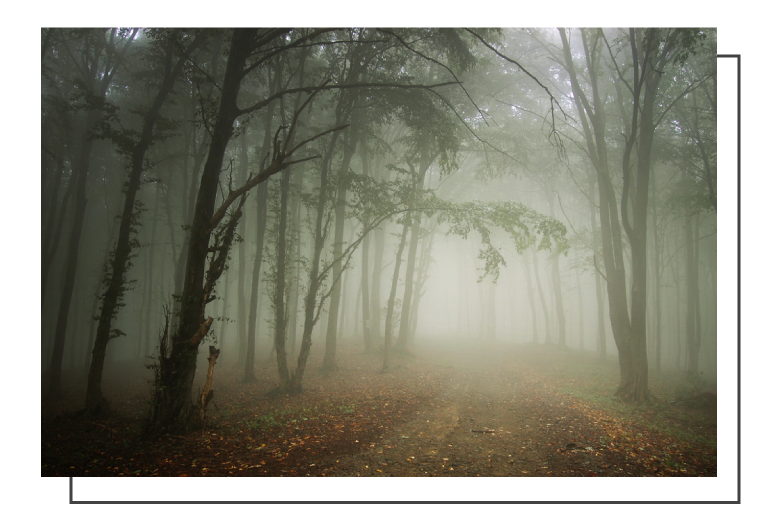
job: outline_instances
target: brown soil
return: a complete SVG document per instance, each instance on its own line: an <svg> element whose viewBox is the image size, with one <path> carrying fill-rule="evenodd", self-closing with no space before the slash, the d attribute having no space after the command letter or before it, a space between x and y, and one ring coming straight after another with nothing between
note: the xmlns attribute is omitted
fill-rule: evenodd
<svg viewBox="0 0 780 530"><path fill-rule="evenodd" d="M217 364L209 423L202 431L182 437L147 438L141 434L149 397L148 370L114 365L107 368L104 385L113 412L98 419L79 416L84 386L72 385L68 398L42 404L42 476L55 476L647 476L717 476L715 409L702 400L703 406L671 403L672 390L682 388L679 379L668 375L650 388L659 400L644 406L618 404L610 397L617 385L617 366L584 353L561 352L537 346L454 344L418 346L416 357L396 358L391 371L382 375L380 358L348 351L338 358L340 370L327 376L318 372L321 357L311 357L303 395L271 398L264 395L275 386L275 367L267 362L258 369L259 382L241 385L241 371Z"/></svg>

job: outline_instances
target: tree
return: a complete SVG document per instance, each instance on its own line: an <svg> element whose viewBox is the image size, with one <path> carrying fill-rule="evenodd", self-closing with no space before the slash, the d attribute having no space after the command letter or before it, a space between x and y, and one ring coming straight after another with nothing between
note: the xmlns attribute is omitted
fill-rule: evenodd
<svg viewBox="0 0 780 530"><path fill-rule="evenodd" d="M187 37L179 31L167 32L150 32L149 36L152 41L152 60L159 59L162 76L157 94L143 117L143 126L137 141L133 142L131 134L114 135L116 142L126 149L130 162L130 171L124 191L125 200L120 222L117 240L108 265L110 270L104 281L104 290L101 296L102 303L89 373L85 407L88 412L98 413L106 404L101 389L102 372L108 341L122 333L110 327L120 306L126 287L126 275L135 251L139 245L135 235L138 229L136 195L141 183L141 176L148 165L145 159L147 150L155 140L154 134L163 104L174 86L180 71L194 50L206 40L206 33L202 32L182 43ZM185 45L186 49L176 59L174 50Z"/></svg>
<svg viewBox="0 0 780 530"><path fill-rule="evenodd" d="M587 146L587 152L598 177L601 231L612 330L618 348L622 378L616 394L627 401L642 401L650 397L648 389L646 326L647 209L653 139L658 120L655 109L664 68L685 60L701 35L698 30L630 30L618 40L628 57L622 66L618 62L618 56L606 42L606 37L601 30L580 30L583 52L590 84L590 95L586 94L579 81L580 75L574 64L569 38L565 30L559 29L563 49L563 63L567 71ZM619 208L609 170L606 130L607 114L599 86L605 51L610 55L616 86L616 99L621 110L631 110L624 114L624 147L622 159L623 186ZM631 288L630 307L626 288L626 271L623 261L623 245L621 227L627 236L631 251ZM629 95L625 105L620 105L624 85ZM624 72L632 72L632 79L628 81ZM631 169L636 155L636 175Z"/></svg>
<svg viewBox="0 0 780 530"><path fill-rule="evenodd" d="M240 213L240 208L231 215L227 223L222 223L231 206L240 197L243 205L247 192L289 166L311 160L315 155L294 159L295 153L318 136L332 132L327 131L296 144L290 144L298 116L317 93L316 89L298 110L284 135L279 127L272 143L270 158L246 183L231 191L219 207L214 208L225 150L234 132L234 121L241 116L262 109L283 95L283 91L243 108L237 104L242 82L250 72L265 64L284 49L306 42L318 32L305 33L293 42L280 41L290 30L276 29L267 30L237 29L232 32L218 110L211 132L211 141L201 177L191 226L178 325L173 335L170 357L160 355L160 391L156 394L152 429L163 432L186 432L197 426L202 413L195 414L196 406L190 400L196 365L198 346L210 330L214 318L205 316L206 305L214 299L213 291L222 273ZM248 63L253 54L261 56L253 63ZM211 253L212 258L207 272L206 259ZM213 235L216 244L210 244Z"/></svg>
<svg viewBox="0 0 780 530"><path fill-rule="evenodd" d="M59 306L50 371L50 375L47 395L52 398L61 396L61 368L71 300L73 293L79 258L79 249L87 203L86 192L92 146L97 134L106 106L106 95L116 72L138 31L123 29L101 30L96 29L77 31L79 48L74 54L67 41L62 41L63 52L70 60L74 71L77 72L83 107L86 111L80 135L80 146L76 160L73 217L67 252L64 284ZM80 60L75 57L81 55Z"/></svg>

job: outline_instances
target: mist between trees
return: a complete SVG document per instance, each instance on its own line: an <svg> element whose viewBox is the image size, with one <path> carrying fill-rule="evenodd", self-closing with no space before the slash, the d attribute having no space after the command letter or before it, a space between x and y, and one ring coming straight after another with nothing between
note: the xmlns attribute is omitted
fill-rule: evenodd
<svg viewBox="0 0 780 530"><path fill-rule="evenodd" d="M150 428L159 432L186 432L202 422L213 393L208 386L216 363L241 366L246 382L253 382L259 361L274 358L279 393L302 392L310 355L318 361L307 369L338 370L342 341L358 339L380 370L390 370L393 357L414 354L416 337L467 337L489 342L538 343L620 359L616 394L626 401L648 400L648 377L664 368L716 376L717 40L713 29L112 29L42 29L42 367L46 397L56 400L72 378L88 378L85 409L99 413L106 404L101 385L104 363L130 362L151 365L156 378ZM197 366L209 366L208 382L194 380Z"/></svg>

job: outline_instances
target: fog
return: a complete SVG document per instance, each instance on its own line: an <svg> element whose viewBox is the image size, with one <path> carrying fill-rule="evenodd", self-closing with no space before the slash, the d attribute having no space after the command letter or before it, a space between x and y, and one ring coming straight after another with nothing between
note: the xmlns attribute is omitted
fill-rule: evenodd
<svg viewBox="0 0 780 530"><path fill-rule="evenodd" d="M580 359L610 373L612 392L626 403L650 400L654 383L683 381L713 390L717 375L717 281L716 32L712 30L588 29L349 29L333 30L42 29L42 385L46 400L74 399L99 414L115 391L102 376L124 370L146 373L153 386L151 430L185 434L206 418L213 376L260 386L257 392L297 396L315 374L344 373L358 359L386 378L455 344L468 345L475 360L498 352L535 352L542 359Z"/></svg>

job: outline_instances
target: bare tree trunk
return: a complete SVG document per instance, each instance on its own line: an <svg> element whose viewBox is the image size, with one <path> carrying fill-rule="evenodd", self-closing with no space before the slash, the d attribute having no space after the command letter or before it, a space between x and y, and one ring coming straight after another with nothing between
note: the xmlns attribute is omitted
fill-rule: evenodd
<svg viewBox="0 0 780 530"><path fill-rule="evenodd" d="M534 247L532 250L533 265L537 288L543 312L545 332L545 344L552 344L552 336L550 326L550 319L545 297L539 274L537 252Z"/></svg>
<svg viewBox="0 0 780 530"><path fill-rule="evenodd" d="M591 177L589 178L588 193L590 208L590 219L591 231L593 239L593 259L596 297L597 303L598 321L596 349L603 361L606 357L607 353L603 295L602 280L602 276L603 272L599 266L599 261L596 249L602 247L600 238L601 232L596 221L596 209L594 191L594 187L595 183L591 172Z"/></svg>
<svg viewBox="0 0 780 530"><path fill-rule="evenodd" d="M390 294L388 299L387 312L385 319L385 334L382 372L389 370L389 356L393 334L393 328L392 323L396 292L403 252L409 227L409 223L405 222L403 227L402 234L396 256L393 276L391 282Z"/></svg>
<svg viewBox="0 0 780 530"><path fill-rule="evenodd" d="M413 344L416 336L420 301L424 293L424 287L426 282L431 261L431 256L433 241L433 231L431 230L423 241L422 247L423 251L421 256L420 265L417 272L417 278L414 289L414 296L410 318L410 329L409 344Z"/></svg>
<svg viewBox="0 0 780 530"><path fill-rule="evenodd" d="M348 183L348 174L350 162L355 152L358 138L354 132L350 130L345 143L341 167L338 174L338 183L335 210L334 239L333 254L336 259L332 269L333 287L330 298L324 360L321 367L324 372L331 372L338 369L335 356L337 345L338 318L339 306L341 301L342 261L341 257L344 246L344 232L346 197Z"/></svg>
<svg viewBox="0 0 780 530"><path fill-rule="evenodd" d="M414 274L417 258L417 250L419 238L421 218L422 212L418 211L408 218L411 225L411 234L407 259L405 283L404 286L404 296L401 310L399 328L399 336L395 347L400 352L407 352L408 348L408 342L410 331L410 313L414 287ZM415 177L415 201L417 196L423 190L425 175L432 161L427 157L422 157L419 168Z"/></svg>
<svg viewBox="0 0 780 530"><path fill-rule="evenodd" d="M47 397L52 398L57 398L61 396L61 368L70 307L78 264L80 240L86 211L86 188L92 144L93 142L91 134L93 128L102 115L102 110L93 110L89 112L84 129L83 138L76 168L76 182L73 212L74 216L71 228L65 265L65 272L56 325L53 351L50 359L49 378Z"/></svg>
<svg viewBox="0 0 780 530"><path fill-rule="evenodd" d="M362 302L362 325L365 353L368 354L372 351L372 336L370 322L369 276L369 236L366 236L361 243L361 290L362 294L361 298Z"/></svg>
<svg viewBox="0 0 780 530"><path fill-rule="evenodd" d="M692 374L699 374L699 353L701 342L701 320L699 306L698 263L698 224L693 213L688 209L686 212L685 233L686 261L686 291L687 295L686 332L686 340L688 356L687 373Z"/></svg>
<svg viewBox="0 0 780 530"><path fill-rule="evenodd" d="M485 338L490 342L495 342L497 338L496 309L496 284L492 281L488 281L486 285L486 304L485 319L486 329Z"/></svg>
<svg viewBox="0 0 780 530"><path fill-rule="evenodd" d="M386 232L384 227L381 225L374 230L374 251L371 284L370 304L371 308L371 320L372 342L378 345L382 342L381 321L381 282Z"/></svg>
<svg viewBox="0 0 780 530"><path fill-rule="evenodd" d="M154 273L153 262L155 254L155 242L158 218L160 197L160 190L155 186L155 204L153 216L151 233L147 259L146 281L144 286L145 292L142 301L142 317L138 321L143 323L142 328L139 325L139 348L138 357L147 357L151 355L151 318L153 302L152 298L153 294Z"/></svg>
<svg viewBox="0 0 780 530"><path fill-rule="evenodd" d="M566 324L560 276L559 252L553 248L551 255L551 267L553 291L558 327L558 346L563 349L567 349L566 334ZM545 192L550 210L550 216L555 218L554 196L553 191L546 187Z"/></svg>
<svg viewBox="0 0 780 530"><path fill-rule="evenodd" d="M333 134L330 143L323 159L320 177L320 187L315 225L314 240L314 251L309 276L309 283L304 305L304 318L301 347L298 357L297 367L287 381L282 380L280 390L287 393L297 394L303 391L302 382L308 358L311 351L313 329L319 317L319 309L317 305L317 295L322 281L319 270L321 254L326 242L326 229L324 216L328 190L328 178L330 162L334 153L338 134ZM337 108L336 119L338 124L341 115ZM277 337L277 350L280 344Z"/></svg>
<svg viewBox="0 0 780 530"><path fill-rule="evenodd" d="M257 323L260 318L259 286L263 255L265 228L266 230L268 188L267 183L259 184L256 196L256 228L255 251L251 280L251 291L250 295L245 358L243 382L248 383L256 381L254 370L256 354ZM268 127L265 132L270 132Z"/></svg>
<svg viewBox="0 0 780 530"><path fill-rule="evenodd" d="M579 319L578 326L578 335L579 339L578 344L578 349L582 351L584 348L584 313L583 292L579 273L575 273L576 282L578 299L578 315Z"/></svg>
<svg viewBox="0 0 780 530"><path fill-rule="evenodd" d="M237 296L238 344L239 357L244 357L246 350L247 328L247 316L246 287L245 283L246 273L246 240L245 240L247 220L243 215L239 225L238 268ZM240 182L246 182L249 172L248 148L247 143L247 135L243 134L240 139L240 149L239 158L241 170L240 177Z"/></svg>
<svg viewBox="0 0 780 530"><path fill-rule="evenodd" d="M52 195L51 212L48 221L48 225L42 236L41 269L41 303L44 304L47 288L49 272L58 248L70 199L74 187L73 183L69 184L60 202L59 211L59 215L55 215L56 202L58 188L63 175L63 167L60 161L56 178L56 185Z"/></svg>
<svg viewBox="0 0 780 530"><path fill-rule="evenodd" d="M295 351L297 343L299 302L301 278L300 279L301 239L300 233L301 219L301 200L300 191L303 181L303 173L302 168L294 168L294 180L297 190L293 196L292 205L292 230L295 239L294 244L294 251L292 269L292 285L288 312L289 316L288 330L289 336L289 351Z"/></svg>
<svg viewBox="0 0 780 530"><path fill-rule="evenodd" d="M458 284L458 307L459 311L458 316L458 334L461 335L470 336L470 306L468 296L468 286L466 278L467 270L467 266L465 260L463 260L458 270L459 279Z"/></svg>
<svg viewBox="0 0 780 530"><path fill-rule="evenodd" d="M530 268L527 257L527 255L524 251L521 255L526 282L528 295L528 299L530 304L532 320L532 339L533 343L539 343L538 333L537 315L533 285Z"/></svg>

